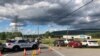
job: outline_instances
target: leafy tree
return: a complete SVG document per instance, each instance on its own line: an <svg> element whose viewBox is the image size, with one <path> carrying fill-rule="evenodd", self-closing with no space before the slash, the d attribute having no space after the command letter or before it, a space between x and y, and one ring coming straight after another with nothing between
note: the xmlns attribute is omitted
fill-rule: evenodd
<svg viewBox="0 0 100 56"><path fill-rule="evenodd" d="M14 37L13 33L11 32L6 32L6 39L13 39Z"/></svg>
<svg viewBox="0 0 100 56"><path fill-rule="evenodd" d="M49 38L47 37L51 36L51 34L48 30L44 35L44 37Z"/></svg>
<svg viewBox="0 0 100 56"><path fill-rule="evenodd" d="M13 35L15 37L21 37L22 35L22 33L20 32L14 32Z"/></svg>
<svg viewBox="0 0 100 56"><path fill-rule="evenodd" d="M22 35L22 33L20 32L13 32L15 33L9 32L1 32L0 34L0 38L1 40L10 39L14 39L16 37L21 37Z"/></svg>
<svg viewBox="0 0 100 56"><path fill-rule="evenodd" d="M96 32L94 33L88 33L88 35L90 35L94 38L100 38L100 32Z"/></svg>
<svg viewBox="0 0 100 56"><path fill-rule="evenodd" d="M3 33L0 33L0 39L2 40L6 39L6 37L5 32L1 32Z"/></svg>

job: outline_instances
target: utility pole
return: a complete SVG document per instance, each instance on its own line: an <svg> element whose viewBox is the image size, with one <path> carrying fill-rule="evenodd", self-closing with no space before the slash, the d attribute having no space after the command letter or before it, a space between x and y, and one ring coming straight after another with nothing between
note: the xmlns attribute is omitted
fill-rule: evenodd
<svg viewBox="0 0 100 56"><path fill-rule="evenodd" d="M38 33L37 31L38 35L38 38L40 38L39 33L39 25L37 25L37 29Z"/></svg>
<svg viewBox="0 0 100 56"><path fill-rule="evenodd" d="M67 27L67 39L68 37L68 25Z"/></svg>
<svg viewBox="0 0 100 56"><path fill-rule="evenodd" d="M18 26L18 19L17 21L18 17L19 16L15 16L13 20L11 21L10 26L12 28L12 32L18 32L19 31Z"/></svg>
<svg viewBox="0 0 100 56"><path fill-rule="evenodd" d="M15 23L14 28L14 32L18 32L18 24L17 26L18 23L18 19L17 21L18 17L19 16L15 16L14 22L12 23Z"/></svg>

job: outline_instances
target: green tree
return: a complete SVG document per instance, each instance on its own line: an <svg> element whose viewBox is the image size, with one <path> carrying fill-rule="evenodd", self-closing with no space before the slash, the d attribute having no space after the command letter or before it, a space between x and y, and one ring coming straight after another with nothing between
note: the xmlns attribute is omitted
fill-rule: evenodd
<svg viewBox="0 0 100 56"><path fill-rule="evenodd" d="M48 30L44 35L44 37L49 38L47 37L51 36L51 34Z"/></svg>
<svg viewBox="0 0 100 56"><path fill-rule="evenodd" d="M21 37L22 35L22 33L20 32L15 32L13 33L12 33L14 37Z"/></svg>
<svg viewBox="0 0 100 56"><path fill-rule="evenodd" d="M12 32L14 33L10 32L8 32L6 33L7 39L14 39L16 37L21 37L22 35L22 33L20 32Z"/></svg>
<svg viewBox="0 0 100 56"><path fill-rule="evenodd" d="M3 33L0 33L0 38L1 40L5 40L6 38L5 32L1 32Z"/></svg>
<svg viewBox="0 0 100 56"><path fill-rule="evenodd" d="M88 35L90 35L94 38L100 38L100 32L96 32L94 33L88 33Z"/></svg>

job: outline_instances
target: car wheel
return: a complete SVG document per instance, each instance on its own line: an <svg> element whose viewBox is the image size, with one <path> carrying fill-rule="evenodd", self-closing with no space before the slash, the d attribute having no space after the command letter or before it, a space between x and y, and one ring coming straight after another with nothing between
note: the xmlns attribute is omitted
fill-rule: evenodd
<svg viewBox="0 0 100 56"><path fill-rule="evenodd" d="M67 46L67 44L64 45Z"/></svg>
<svg viewBox="0 0 100 56"><path fill-rule="evenodd" d="M89 47L87 43L86 46L87 47Z"/></svg>
<svg viewBox="0 0 100 56"><path fill-rule="evenodd" d="M70 45L67 45L67 47L70 47Z"/></svg>
<svg viewBox="0 0 100 56"><path fill-rule="evenodd" d="M33 44L32 49L38 49L38 45L34 45Z"/></svg>
<svg viewBox="0 0 100 56"><path fill-rule="evenodd" d="M19 51L20 49L20 47L19 46L15 46L14 48L13 46L13 51Z"/></svg>
<svg viewBox="0 0 100 56"><path fill-rule="evenodd" d="M3 49L4 52L8 50L4 48Z"/></svg>

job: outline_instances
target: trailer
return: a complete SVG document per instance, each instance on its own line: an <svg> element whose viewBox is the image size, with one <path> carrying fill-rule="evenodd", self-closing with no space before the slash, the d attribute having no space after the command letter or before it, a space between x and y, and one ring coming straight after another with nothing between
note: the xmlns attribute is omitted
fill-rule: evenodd
<svg viewBox="0 0 100 56"><path fill-rule="evenodd" d="M89 35L63 35L63 38L66 39L76 39L74 38L83 39L89 39L93 38Z"/></svg>

